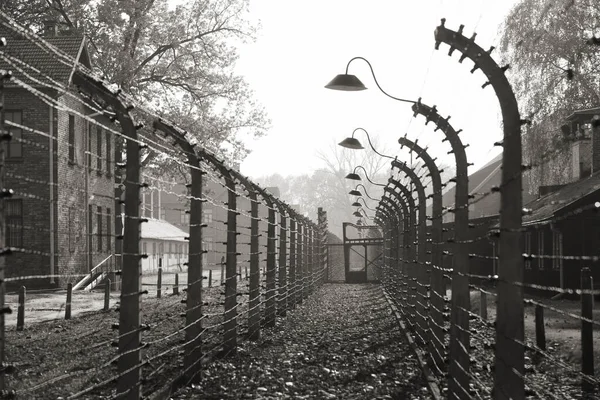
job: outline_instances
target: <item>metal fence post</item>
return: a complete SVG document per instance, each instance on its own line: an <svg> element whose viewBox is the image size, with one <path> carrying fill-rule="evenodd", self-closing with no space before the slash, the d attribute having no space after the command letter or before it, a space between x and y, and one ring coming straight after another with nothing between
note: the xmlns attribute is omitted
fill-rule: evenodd
<svg viewBox="0 0 600 400"><path fill-rule="evenodd" d="M147 220L140 217L140 146L137 133L130 112L133 106L128 107L123 104L124 98L120 92L113 93L104 83L84 75L77 70L73 76L73 83L93 95L97 95L114 109L126 141L126 155L127 163L124 183L125 189L125 214L124 233L122 237L118 233L117 238L123 240L122 270L121 275L122 281L119 320L119 339L118 348L119 354L118 365L117 394L125 399L139 399L141 391L140 377L141 351L140 308L142 291L141 286L141 271L140 236L141 224Z"/></svg>
<svg viewBox="0 0 600 400"><path fill-rule="evenodd" d="M398 141L401 146L407 146L411 152L416 152L417 158L421 158L429 171L429 175L431 178L432 192L427 198L432 198L431 225L431 265L426 267L430 275L430 301L431 305L429 313L430 317L429 327L431 334L435 336L436 340L430 340L431 351L434 363L441 372L445 371L445 367L444 356L446 352L443 343L445 343L445 333L443 329L444 320L443 316L445 289L442 270L443 266L442 235L443 226L442 215L443 208L442 199L442 188L440 172L434 160L425 149L420 146L414 141L409 140L406 136L399 139Z"/></svg>
<svg viewBox="0 0 600 400"><path fill-rule="evenodd" d="M491 84L498 98L502 114L504 135L501 143L503 147L501 184L499 188L501 200L500 219L500 246L502 253L499 259L499 277L497 291L498 312L496 319L496 336L494 382L494 396L499 399L507 399L522 400L525 396L523 375L524 371L524 321L523 288L512 282L523 282L523 244L521 239L522 217L522 174L521 121L517 102L511 87L505 75L507 66L500 68L488 52L484 51L473 39L469 39L462 35L462 26L458 32L445 28L445 18L435 31L435 47L439 48L441 42L450 44L452 52L455 48L462 53L461 60L467 57L475 63L475 67L481 69L489 79L483 87ZM468 255L461 254L461 258L454 263L461 269L455 272L469 273L468 266ZM455 346L451 350L450 359L455 360L463 350ZM460 276L459 291L465 286L468 297L468 278ZM469 346L468 333L458 338L461 346ZM460 355L468 373L469 359L468 355ZM461 319L466 319L466 332L468 332L468 315L463 311ZM455 237L457 241L466 239L466 233L461 231L465 236L461 236L456 232ZM465 207L463 218L468 222L468 208ZM460 305L468 310L469 304L468 299ZM459 277L455 274L453 278L453 294L455 288L454 280ZM468 379L460 379L460 383L466 382L468 387ZM457 212L459 207L457 190ZM458 222L458 214L454 218ZM457 167L457 180L459 175Z"/></svg>
<svg viewBox="0 0 600 400"><path fill-rule="evenodd" d="M259 203L257 199L256 191L251 191L249 195L251 203L250 216L250 267L249 290L249 308L248 327L249 339L255 341L259 339L261 327L260 321L261 317L260 306L260 284L259 249Z"/></svg>
<svg viewBox="0 0 600 400"><path fill-rule="evenodd" d="M279 288L278 311L278 315L285 317L286 316L288 287L287 284L287 218L283 205L279 204L280 213L279 256Z"/></svg>
<svg viewBox="0 0 600 400"><path fill-rule="evenodd" d="M227 204L228 208L227 217L227 238L226 251L227 255L226 262L225 295L224 352L227 354L236 352L237 348L237 247L237 194L235 190L236 185L228 171L222 170L228 191L228 199Z"/></svg>
<svg viewBox="0 0 600 400"><path fill-rule="evenodd" d="M0 196L0 248L3 254L0 254L0 366L4 364L5 356L5 314L11 312L10 308L6 307L5 298L6 291L5 280L6 256L10 254L7 250L5 210L4 198L9 196L13 192L5 187L5 152L3 143L4 143L12 138L5 129L4 123L5 121L5 108L4 85L5 81L9 79L11 75L9 71L0 70L0 189L2 196ZM5 367L0 370L0 390L5 390ZM0 40L0 48L6 44L6 40Z"/></svg>
<svg viewBox="0 0 600 400"><path fill-rule="evenodd" d="M296 265L297 261L296 253L297 255L296 230L296 220L292 217L290 217L290 222L289 226L290 234L289 262L289 288L288 292L289 294L288 307L290 310L295 309L296 303L297 273Z"/></svg>
<svg viewBox="0 0 600 400"><path fill-rule="evenodd" d="M275 211L273 202L269 200L268 203L268 217L267 240L267 253L266 276L266 288L267 292L265 310L265 326L270 327L275 325L276 292L276 284L275 280L276 272L276 246L275 227L276 223L275 216Z"/></svg>
<svg viewBox="0 0 600 400"><path fill-rule="evenodd" d="M296 304L302 304L305 281L304 264L305 266L304 260L303 245L304 241L303 237L304 225L299 218L297 220L297 254L296 279L297 283L296 298Z"/></svg>
<svg viewBox="0 0 600 400"><path fill-rule="evenodd" d="M582 392L588 397L595 392L594 375L594 353L593 330L593 323L588 321L593 320L593 294L589 293L592 290L591 271L588 267L581 268L581 317L584 318L581 322L581 351L582 357L581 362L582 382Z"/></svg>

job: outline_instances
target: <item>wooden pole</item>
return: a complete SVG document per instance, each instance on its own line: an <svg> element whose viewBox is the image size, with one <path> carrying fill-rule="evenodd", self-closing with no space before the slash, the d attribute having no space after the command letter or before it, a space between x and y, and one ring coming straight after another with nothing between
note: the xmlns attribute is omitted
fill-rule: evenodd
<svg viewBox="0 0 600 400"><path fill-rule="evenodd" d="M224 284L225 272L225 264L226 266L225 257L223 256L221 257L221 261L220 280L220 284L222 285Z"/></svg>
<svg viewBox="0 0 600 400"><path fill-rule="evenodd" d="M595 389L594 380L594 354L593 331L593 325L591 321L593 318L593 296L591 292L592 287L591 282L591 271L587 266L581 269L581 287L582 291L589 291L581 294L581 315L585 320L582 319L581 326L581 350L582 354L581 365L581 371L585 376L589 376L591 380L586 379L586 377L582 377L582 392L588 397L594 393Z"/></svg>
<svg viewBox="0 0 600 400"><path fill-rule="evenodd" d="M19 291L18 302L17 325L17 331L22 331L24 328L25 308L26 290L25 286L21 286L20 290Z"/></svg>
<svg viewBox="0 0 600 400"><path fill-rule="evenodd" d="M65 307L65 320L67 320L71 319L71 314L72 294L72 283L69 282L67 286L66 302Z"/></svg>
<svg viewBox="0 0 600 400"><path fill-rule="evenodd" d="M535 310L535 324L536 342L536 346L540 349L546 351L546 337L545 333L544 312L544 308L540 305L536 305Z"/></svg>
<svg viewBox="0 0 600 400"><path fill-rule="evenodd" d="M482 290L480 290L480 316L482 319L487 321L488 317L487 302L487 293Z"/></svg>
<svg viewBox="0 0 600 400"><path fill-rule="evenodd" d="M212 269L209 269L208 282L208 287L212 287L212 280L213 282L212 275Z"/></svg>
<svg viewBox="0 0 600 400"><path fill-rule="evenodd" d="M161 298L162 294L162 260L163 259L159 258L159 264L157 276L157 298Z"/></svg>
<svg viewBox="0 0 600 400"><path fill-rule="evenodd" d="M175 282L173 288L173 295L178 295L179 293L179 277L178 273L175 273Z"/></svg>
<svg viewBox="0 0 600 400"><path fill-rule="evenodd" d="M110 279L106 279L105 284L105 288L104 305L103 309L104 311L108 311L110 307L110 301L111 285L111 281Z"/></svg>

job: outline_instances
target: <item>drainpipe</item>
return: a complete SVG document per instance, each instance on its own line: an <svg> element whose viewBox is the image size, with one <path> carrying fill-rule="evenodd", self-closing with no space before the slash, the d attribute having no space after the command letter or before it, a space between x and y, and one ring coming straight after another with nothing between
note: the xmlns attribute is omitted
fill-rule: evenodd
<svg viewBox="0 0 600 400"><path fill-rule="evenodd" d="M54 144L54 110L52 106L49 106L49 193L50 215L50 283L54 285L55 281L54 277L55 273L55 226L54 219L55 221L54 209L55 205L54 196Z"/></svg>

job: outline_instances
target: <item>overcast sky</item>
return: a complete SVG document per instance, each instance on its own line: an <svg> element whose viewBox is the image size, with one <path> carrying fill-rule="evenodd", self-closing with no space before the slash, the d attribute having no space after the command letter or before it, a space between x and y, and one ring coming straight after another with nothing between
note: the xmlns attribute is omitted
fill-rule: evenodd
<svg viewBox="0 0 600 400"><path fill-rule="evenodd" d="M443 16L447 19L446 26L454 31L463 23L465 37L477 32L476 42L485 49L498 44L499 26L516 0L418 0L307 0L299 1L277 0L251 0L252 18L262 23L257 41L241 48L237 71L244 75L272 119L272 126L267 136L247 143L252 152L241 165L242 172L254 178L278 172L283 175L300 174L320 168L322 162L315 156L318 149L324 149L350 135L354 128L362 127L379 140L389 153L407 159L407 152L398 148L397 139L407 133L409 138L430 146L430 154L449 165L454 161L446 152L451 149L440 131L433 133L432 123L425 127L423 117L412 118L409 104L390 100L378 90L366 63L358 60L351 63L349 73L357 75L369 89L362 92L341 92L328 90L323 87L337 74L344 73L347 63L352 57L361 56L369 60L383 89L394 96L415 100L422 96L424 104L436 105L443 116L452 115L450 122L457 129L463 129L462 142L468 144L467 155L475 164L470 173L488 162L500 150L491 145L502 137L498 102L492 88L480 89L486 78L480 71L470 75L472 64L468 59L458 64L459 52L448 58L448 46L444 44L435 52L433 32ZM357 133L357 138L366 144L364 133ZM492 53L500 64L499 54Z"/></svg>

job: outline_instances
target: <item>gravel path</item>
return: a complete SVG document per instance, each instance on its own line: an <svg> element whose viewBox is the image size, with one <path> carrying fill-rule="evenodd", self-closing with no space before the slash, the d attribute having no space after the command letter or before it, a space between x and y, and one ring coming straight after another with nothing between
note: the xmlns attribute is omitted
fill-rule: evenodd
<svg viewBox="0 0 600 400"><path fill-rule="evenodd" d="M262 338L258 343L244 344L236 356L214 361L206 369L201 383L181 390L171 399L431 399L419 366L386 301L379 285L367 284L362 285L326 284L284 319L278 320L277 327L264 333Z"/></svg>

